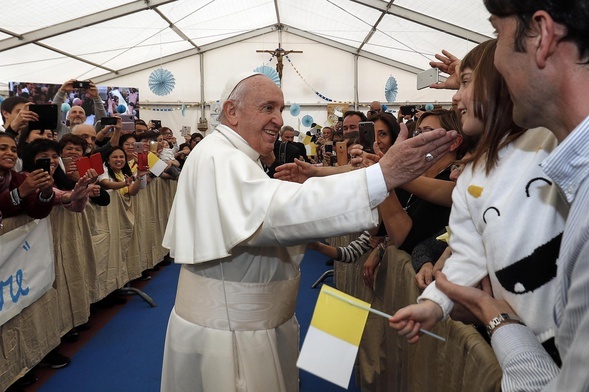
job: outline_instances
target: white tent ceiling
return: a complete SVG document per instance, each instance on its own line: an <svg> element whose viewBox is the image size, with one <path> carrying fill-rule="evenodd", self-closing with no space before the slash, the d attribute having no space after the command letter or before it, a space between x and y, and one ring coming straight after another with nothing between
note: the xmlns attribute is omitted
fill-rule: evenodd
<svg viewBox="0 0 589 392"><path fill-rule="evenodd" d="M0 82L23 81L60 83L70 78L89 79L102 84L112 81L125 85L124 78L143 72L150 72L161 65L199 57L192 78L199 81L195 95L176 97L172 94L168 99L203 101L212 99L219 92L214 88L209 97L202 86L207 84L202 65L205 54L225 49L224 56L231 53L233 63L245 57L237 48L227 52L226 47L243 47L252 53L256 43L259 49L274 49L281 43L286 50L297 50L296 42L320 44L331 57L325 59L298 54L293 56L300 64L312 62L316 67L339 67L338 60L333 58L332 49L351 57L380 64L413 75L428 67L428 62L442 49L447 49L461 57L475 45L492 37L492 27L487 20L489 16L481 0L427 1L403 0L390 1L374 0L109 0L91 1L69 0L3 0L4 19L0 29ZM357 74L348 78L362 83L361 70L348 67L349 71ZM256 57L257 65L269 60L269 54L247 54ZM345 96L348 101L362 100L356 91L355 96ZM420 96L408 94L404 99L409 100ZM147 84L138 87L142 89L143 100ZM259 48L262 36L265 46ZM326 76L317 76L316 83ZM307 69L307 78L313 72Z"/></svg>

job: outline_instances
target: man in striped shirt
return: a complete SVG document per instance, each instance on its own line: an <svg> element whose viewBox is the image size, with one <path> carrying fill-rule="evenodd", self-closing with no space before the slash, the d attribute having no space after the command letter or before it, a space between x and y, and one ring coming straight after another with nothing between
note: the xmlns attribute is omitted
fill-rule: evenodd
<svg viewBox="0 0 589 392"><path fill-rule="evenodd" d="M436 275L437 286L453 300L467 308L480 321L488 325L492 345L503 371L502 391L589 391L589 215L586 210L589 203L589 183L586 179L589 172L589 83L589 3L585 0L484 0L498 37L494 63L507 82L514 105L513 117L519 125L528 128L543 126L549 128L559 140L559 145L542 164L544 171L560 188L562 195L571 206L562 241L558 265L558 292L555 301L554 316L557 327L556 344L563 362L561 369L556 365L529 329L520 323L505 301L495 299L483 291L450 283L441 272Z"/></svg>

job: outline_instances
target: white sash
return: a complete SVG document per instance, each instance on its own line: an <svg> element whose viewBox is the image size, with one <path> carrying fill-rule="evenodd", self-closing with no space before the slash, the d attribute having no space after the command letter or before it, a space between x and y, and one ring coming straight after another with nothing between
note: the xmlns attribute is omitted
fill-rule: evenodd
<svg viewBox="0 0 589 392"><path fill-rule="evenodd" d="M183 267L180 274L175 305L175 313L182 318L192 323L205 327L216 329L238 331L249 331L273 329L283 324L291 318L294 314L300 278L300 272L293 279L264 283L245 283L219 280L201 276Z"/></svg>

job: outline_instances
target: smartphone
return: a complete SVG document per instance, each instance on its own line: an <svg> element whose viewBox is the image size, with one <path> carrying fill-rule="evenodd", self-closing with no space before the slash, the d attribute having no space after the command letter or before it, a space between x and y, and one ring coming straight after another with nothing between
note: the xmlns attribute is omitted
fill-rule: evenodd
<svg viewBox="0 0 589 392"><path fill-rule="evenodd" d="M435 84L439 82L439 68L431 68L427 70L417 74L417 89L420 90L430 86L430 85Z"/></svg>
<svg viewBox="0 0 589 392"><path fill-rule="evenodd" d="M154 153L158 152L157 151L158 146L158 142L156 141L151 141L150 144L150 151Z"/></svg>
<svg viewBox="0 0 589 392"><path fill-rule="evenodd" d="M327 153L333 153L333 142L331 141L327 141L324 146L326 154Z"/></svg>
<svg viewBox="0 0 589 392"><path fill-rule="evenodd" d="M73 83L73 87L75 88L86 89L90 88L90 82L86 81L74 81Z"/></svg>
<svg viewBox="0 0 589 392"><path fill-rule="evenodd" d="M143 153L139 153L138 156L137 162L138 170L143 171L145 171L149 169L148 163L147 154Z"/></svg>
<svg viewBox="0 0 589 392"><path fill-rule="evenodd" d="M401 114L404 115L409 115L413 116L416 114L417 110L417 106L415 105L409 105L407 106L401 106L399 109Z"/></svg>
<svg viewBox="0 0 589 392"><path fill-rule="evenodd" d="M347 143L345 142L336 142L336 148L337 162L338 166L343 166L348 164Z"/></svg>
<svg viewBox="0 0 589 392"><path fill-rule="evenodd" d="M184 136L190 135L191 131L191 127L189 126L182 126L181 135Z"/></svg>
<svg viewBox="0 0 589 392"><path fill-rule="evenodd" d="M133 145L133 152L138 154L143 152L143 143L141 142L135 142Z"/></svg>
<svg viewBox="0 0 589 392"><path fill-rule="evenodd" d="M135 127L134 116L131 114L121 114L122 128L120 129L124 132L133 132L135 131Z"/></svg>
<svg viewBox="0 0 589 392"><path fill-rule="evenodd" d="M102 126L115 125L117 124L117 117L101 117L101 124Z"/></svg>
<svg viewBox="0 0 589 392"><path fill-rule="evenodd" d="M57 128L58 120L58 106L55 104L34 104L29 106L29 109L34 112L38 114L39 120L37 121L33 121L29 122L29 130L44 130L49 129L53 130Z"/></svg>
<svg viewBox="0 0 589 392"><path fill-rule="evenodd" d="M374 153L373 144L374 146L375 139L374 122L369 121L365 122L359 122L359 143L363 146L363 150L370 153Z"/></svg>
<svg viewBox="0 0 589 392"><path fill-rule="evenodd" d="M330 155L329 166L335 166L337 162L337 157L336 155L332 155L331 157Z"/></svg>
<svg viewBox="0 0 589 392"><path fill-rule="evenodd" d="M51 162L50 158L40 158L35 160L35 169L42 169L48 173L50 173L50 166Z"/></svg>
<svg viewBox="0 0 589 392"><path fill-rule="evenodd" d="M73 162L73 158L69 157L64 157L63 156L62 161L65 167L66 166L67 166Z"/></svg>
<svg viewBox="0 0 589 392"><path fill-rule="evenodd" d="M152 126L156 129L157 129L161 128L162 124L161 126L161 120L151 120Z"/></svg>

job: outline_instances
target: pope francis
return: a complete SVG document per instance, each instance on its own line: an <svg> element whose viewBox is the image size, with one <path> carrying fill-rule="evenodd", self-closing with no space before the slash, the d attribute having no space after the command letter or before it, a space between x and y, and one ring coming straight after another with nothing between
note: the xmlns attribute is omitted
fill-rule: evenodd
<svg viewBox="0 0 589 392"><path fill-rule="evenodd" d="M222 96L221 124L195 148L186 161L180 177L163 243L177 263L182 263L175 305L170 316L166 337L161 389L165 392L196 391L219 392L283 392L298 391L298 371L296 364L299 346L299 327L294 313L300 276L299 264L304 254L306 243L316 239L356 232L375 226L378 222L376 206L383 201L391 189L416 177L446 153L456 133L437 130L418 138L403 140L391 148L378 164L343 174L309 179L302 184L267 178L259 159L272 155L276 137L283 124L282 115L284 101L282 92L268 77L257 73L240 74L228 81ZM337 195L338 204L323 196L327 193Z"/></svg>

